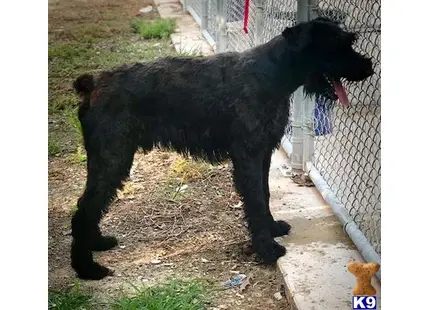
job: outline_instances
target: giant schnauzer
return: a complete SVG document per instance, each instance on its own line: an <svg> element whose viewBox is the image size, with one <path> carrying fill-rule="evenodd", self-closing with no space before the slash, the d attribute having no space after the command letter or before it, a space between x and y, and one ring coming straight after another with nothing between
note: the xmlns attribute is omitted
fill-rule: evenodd
<svg viewBox="0 0 430 310"><path fill-rule="evenodd" d="M274 237L288 234L291 225L283 221L275 221L270 213L268 176L272 153L278 146L285 129L289 114L289 96L302 85L306 94L322 96L348 106L348 99L341 82L361 81L373 74L372 61L353 49L357 34L343 31L337 23L322 17L284 30L282 34L268 42L242 53L233 52L221 53L214 56L194 58L179 57L163 58L150 62L127 65L102 73L95 79L89 74L80 76L74 83L74 88L80 96L79 118L82 125L85 148L87 153L87 178L85 191L78 201L78 209L72 218L72 232L71 263L78 276L83 279L101 279L113 272L93 260L92 252L109 250L117 245L116 237L102 235L99 228L99 221L129 174L135 152L140 149L147 153L155 147L168 148L215 164L231 158L235 185L244 202L244 210L252 240L252 248L265 263L273 263L286 252L285 248L274 241Z"/></svg>

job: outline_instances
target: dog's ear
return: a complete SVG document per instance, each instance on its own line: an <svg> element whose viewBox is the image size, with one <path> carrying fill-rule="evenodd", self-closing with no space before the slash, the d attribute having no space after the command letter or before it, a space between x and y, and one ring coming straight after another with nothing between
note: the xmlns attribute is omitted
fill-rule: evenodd
<svg viewBox="0 0 430 310"><path fill-rule="evenodd" d="M312 38L311 31L312 33L313 23L302 23L285 29L282 33L282 37L283 36L287 42L289 49L296 52L302 52L311 42Z"/></svg>

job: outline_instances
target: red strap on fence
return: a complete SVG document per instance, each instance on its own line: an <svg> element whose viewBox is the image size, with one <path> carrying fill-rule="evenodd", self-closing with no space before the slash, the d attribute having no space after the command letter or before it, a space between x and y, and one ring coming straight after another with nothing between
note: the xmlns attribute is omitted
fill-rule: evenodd
<svg viewBox="0 0 430 310"><path fill-rule="evenodd" d="M246 34L248 34L248 28L247 30L248 25L249 9L249 2L250 4L249 0L245 0L244 9L244 25L243 29Z"/></svg>

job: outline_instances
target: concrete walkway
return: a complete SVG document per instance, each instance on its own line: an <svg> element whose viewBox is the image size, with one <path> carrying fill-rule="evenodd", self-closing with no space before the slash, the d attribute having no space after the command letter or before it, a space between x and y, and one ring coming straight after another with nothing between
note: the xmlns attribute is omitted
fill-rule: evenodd
<svg viewBox="0 0 430 310"><path fill-rule="evenodd" d="M286 291L292 309L305 310L317 310L352 309L352 290L355 284L355 277L347 271L346 266L349 261L364 261L354 245L343 231L342 226L335 215L316 189L312 187L300 187L281 172L282 167L289 166L289 159L283 151L276 151L273 156L270 174L271 202L271 209L275 219L283 219L292 225L291 235L276 240L287 248L287 254L278 260L278 266L285 282ZM161 18L176 18L178 27L176 33L172 34L171 38L176 50L180 53L186 52L191 53L199 52L204 55L210 55L214 54L213 50L201 34L199 27L189 14L184 13L181 4L176 0L154 0ZM380 285L375 277L372 282L378 292L378 309L380 309Z"/></svg>
<svg viewBox="0 0 430 310"><path fill-rule="evenodd" d="M293 228L289 236L278 238L278 241L286 247L288 253L277 261L287 287L287 293L297 309L310 310L343 309L352 309L352 290L355 285L355 277L345 269L349 261L363 261L362 257L348 236L344 233L342 225L317 190L313 187L300 187L289 178L281 173L281 167L289 165L289 159L283 151L276 151L273 156L270 174L271 204L271 210L275 219L281 219L289 222ZM380 296L380 286L375 276L372 283ZM380 309L380 298L378 299L378 309Z"/></svg>
<svg viewBox="0 0 430 310"><path fill-rule="evenodd" d="M176 23L177 27L176 32L171 35L171 39L177 52L181 54L185 53L193 55L197 53L206 56L214 54L214 50L204 38L199 27L191 16L191 15L184 13L182 5L180 4L178 0L153 0L161 17L167 19L172 18L176 19Z"/></svg>

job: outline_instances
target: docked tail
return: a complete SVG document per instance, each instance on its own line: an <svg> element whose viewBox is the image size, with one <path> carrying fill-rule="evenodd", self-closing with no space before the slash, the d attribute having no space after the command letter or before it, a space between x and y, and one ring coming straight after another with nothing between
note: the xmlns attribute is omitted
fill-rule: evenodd
<svg viewBox="0 0 430 310"><path fill-rule="evenodd" d="M79 105L78 114L79 118L82 124L82 120L88 110L90 106L90 97L92 92L95 88L94 78L92 75L88 74L84 74L79 77L74 81L73 85L75 90L81 97L81 101Z"/></svg>

